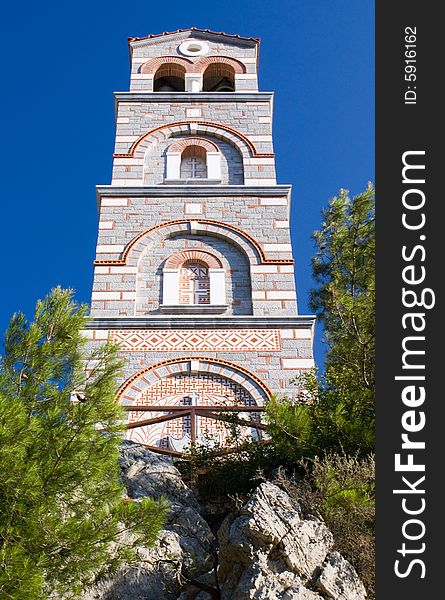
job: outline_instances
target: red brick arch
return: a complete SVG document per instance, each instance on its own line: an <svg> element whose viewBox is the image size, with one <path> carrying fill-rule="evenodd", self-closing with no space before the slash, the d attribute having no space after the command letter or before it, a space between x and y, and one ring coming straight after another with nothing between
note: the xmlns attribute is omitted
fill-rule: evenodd
<svg viewBox="0 0 445 600"><path fill-rule="evenodd" d="M237 60L232 58L221 56L210 56L208 57L203 57L197 60L196 61L193 66L193 71L197 73L202 73L206 70L209 65L217 63L231 66L233 69L235 74L241 74L246 73L246 68L244 64Z"/></svg>
<svg viewBox="0 0 445 600"><path fill-rule="evenodd" d="M208 269L218 269L222 268L222 263L218 258L209 252L197 250L190 250L186 251L176 252L167 259L164 269L178 269L186 262L191 262L196 261L205 264Z"/></svg>
<svg viewBox="0 0 445 600"><path fill-rule="evenodd" d="M155 74L158 68L166 64L174 64L179 65L185 68L186 72L190 72L193 66L193 62L190 60L185 58L174 56L164 56L160 57L157 57L149 60L140 66L139 72L143 74Z"/></svg>
<svg viewBox="0 0 445 600"><path fill-rule="evenodd" d="M177 152L182 153L187 147L192 146L198 146L204 148L206 152L219 152L218 146L214 143L210 141L203 138L197 137L189 137L175 140L168 148L167 152Z"/></svg>
<svg viewBox="0 0 445 600"><path fill-rule="evenodd" d="M222 123L218 123L207 121L178 121L159 126L141 135L138 139L134 141L128 153L118 153L114 154L114 158L143 157L146 150L151 144L167 139L173 135L184 134L190 134L190 123L196 126L199 132L204 131L206 135L218 137L231 144L242 154L244 160L251 157L262 158L274 157L274 153L259 153L252 142L242 133Z"/></svg>
<svg viewBox="0 0 445 600"><path fill-rule="evenodd" d="M262 406L272 397L272 393L268 386L256 375L250 371L236 364L226 360L201 356L194 356L190 357L178 357L165 360L161 362L144 368L126 380L119 388L116 399L119 402L131 402L145 389L165 377L173 376L178 373L187 373L190 361L199 361L199 372L215 374L233 381L246 389L251 395L258 406Z"/></svg>
<svg viewBox="0 0 445 600"><path fill-rule="evenodd" d="M112 266L125 265L137 265L140 257L149 242L161 243L165 236L175 235L181 233L188 233L192 219L182 219L158 224L142 232L129 241L119 259L99 259L94 261L94 265L108 265ZM245 232L232 225L214 220L199 218L194 220L202 225L207 235L213 235L230 241L242 250L251 264L294 264L293 259L267 259L259 243Z"/></svg>
<svg viewBox="0 0 445 600"><path fill-rule="evenodd" d="M141 65L139 72L143 74L154 74L159 67L168 63L172 63L183 66L187 73L203 73L210 64L216 63L230 65L233 69L235 74L241 74L246 73L246 66L240 61L233 58L222 56L213 56L203 57L193 60L187 58L176 56L162 56L160 57L152 58Z"/></svg>

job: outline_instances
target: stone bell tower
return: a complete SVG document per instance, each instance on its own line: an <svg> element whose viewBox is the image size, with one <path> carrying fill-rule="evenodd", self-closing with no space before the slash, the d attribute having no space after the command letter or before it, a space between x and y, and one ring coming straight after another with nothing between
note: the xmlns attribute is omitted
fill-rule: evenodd
<svg viewBox="0 0 445 600"><path fill-rule="evenodd" d="M128 437L162 452L176 454L192 441L224 442L225 424L218 419L221 409L233 411L249 425L245 433L261 438L260 411L272 394L295 396L297 389L292 380L298 373L313 366L313 316L298 316L289 228L290 186L276 183L272 133L273 93L258 91L257 75L259 40L194 28L129 40L131 63L130 91L115 93L116 117L116 141L111 185L98 185L99 226L89 336L94 344L109 338L119 342L126 368L117 399L128 409Z"/></svg>

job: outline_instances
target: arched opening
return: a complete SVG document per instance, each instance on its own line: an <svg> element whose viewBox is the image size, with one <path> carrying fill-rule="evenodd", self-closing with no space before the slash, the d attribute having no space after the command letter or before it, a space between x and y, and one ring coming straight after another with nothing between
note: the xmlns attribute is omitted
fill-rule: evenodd
<svg viewBox="0 0 445 600"><path fill-rule="evenodd" d="M231 92L235 91L235 71L232 66L224 63L211 63L206 69L203 76L203 91L212 92Z"/></svg>
<svg viewBox="0 0 445 600"><path fill-rule="evenodd" d="M155 92L161 91L168 92L181 92L185 91L185 74L186 70L184 66L174 63L165 63L158 68L155 74L153 88Z"/></svg>
<svg viewBox="0 0 445 600"><path fill-rule="evenodd" d="M181 267L179 277L179 305L201 305L210 304L210 281L209 270L206 264L202 261L194 259L183 262Z"/></svg>
<svg viewBox="0 0 445 600"><path fill-rule="evenodd" d="M207 161L206 150L203 146L191 145L185 148L181 155L180 176L181 179L188 179L207 178Z"/></svg>
<svg viewBox="0 0 445 600"><path fill-rule="evenodd" d="M228 306L225 304L226 292L225 271L219 258L205 251L192 249L186 249L171 255L165 262L162 273L163 278L162 289L162 303L160 307L162 312L192 312L196 313L205 312L224 312Z"/></svg>
<svg viewBox="0 0 445 600"><path fill-rule="evenodd" d="M150 447L153 451L172 450L180 453L191 444L202 443L210 446L223 445L230 441L230 428L224 420L224 414L230 406L233 414L239 417L244 425L240 434L241 439L261 440L263 427L260 416L263 409L264 399L259 397L259 392L244 373L241 382L218 374L221 365L210 365L199 361L199 372L191 372L184 363L169 366L175 372L148 385L137 379L133 384L138 389L134 397L136 410L128 411L129 415L127 425L128 431L127 438ZM122 402L124 408L128 402ZM223 419L218 418L220 413Z"/></svg>

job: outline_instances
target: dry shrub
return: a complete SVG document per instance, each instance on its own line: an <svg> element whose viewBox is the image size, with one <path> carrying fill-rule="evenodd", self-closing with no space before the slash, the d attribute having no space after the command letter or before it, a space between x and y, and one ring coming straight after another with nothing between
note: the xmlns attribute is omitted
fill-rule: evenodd
<svg viewBox="0 0 445 600"><path fill-rule="evenodd" d="M375 599L375 554L374 521L375 516L374 495L375 477L374 456L370 455L364 458L350 457L340 454L331 453L321 457L316 457L310 461L303 461L299 464L307 471L307 478L287 477L283 470L279 471L275 481L279 485L300 505L303 515L311 514L323 518L334 535L335 548L355 567L367 590L369 600Z"/></svg>

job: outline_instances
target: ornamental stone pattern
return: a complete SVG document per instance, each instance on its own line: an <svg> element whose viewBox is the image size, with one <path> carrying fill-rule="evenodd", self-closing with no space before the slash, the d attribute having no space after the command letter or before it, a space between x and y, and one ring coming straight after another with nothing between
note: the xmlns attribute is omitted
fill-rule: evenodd
<svg viewBox="0 0 445 600"><path fill-rule="evenodd" d="M116 330L111 332L110 339L119 344L121 352L153 352L166 351L170 352L185 351L228 351L232 352L261 351L281 351L280 330L263 329L251 330L202 330L174 330L170 331L150 330Z"/></svg>
<svg viewBox="0 0 445 600"><path fill-rule="evenodd" d="M165 405L188 405L188 401L192 394L196 394L200 405L207 406L255 405L253 398L246 390L239 385L220 376L205 374L190 375L184 374L161 380L144 391L135 399L134 404L144 406L148 405L155 406L161 403ZM154 426L129 429L128 438L138 443L147 444L152 446L158 443L161 448L168 448L169 437L179 440L186 435L190 435L190 420L187 416ZM227 434L224 424L213 419L202 417L198 420L202 436L217 438L220 443ZM129 423L135 423L146 418L146 413L135 410L128 413ZM151 412L150 416L155 418L161 415L161 412ZM249 418L258 419L258 413L250 413Z"/></svg>
<svg viewBox="0 0 445 600"><path fill-rule="evenodd" d="M93 346L112 340L118 343L125 362L117 400L125 404L152 403L162 406L202 402L209 406L228 398L263 406L272 393L295 397L299 391L294 382L297 375L313 367L313 317L298 315L289 224L291 186L277 183L272 132L272 93L258 91L258 40L194 29L129 40L131 69L130 91L116 93L116 132L111 185L97 186L99 220L90 321L85 332ZM188 440L192 424L189 417L129 429L129 437L160 449L176 449ZM199 436L224 440L225 424L199 416L192 426ZM167 414L163 411L145 412L135 410L128 415L130 424ZM198 157L190 167L190 147Z"/></svg>

